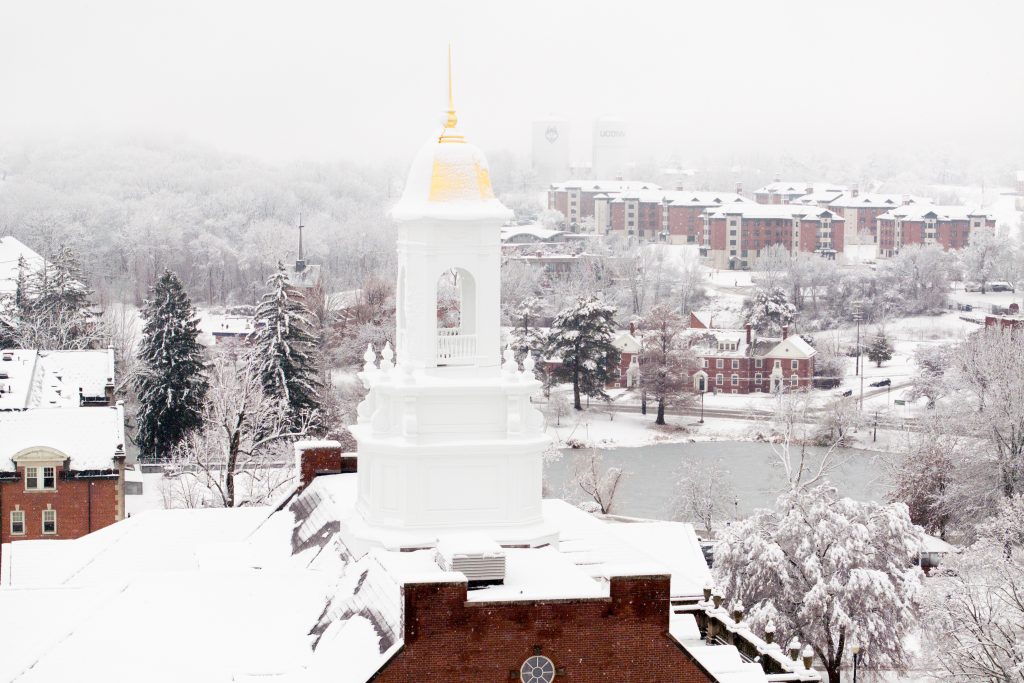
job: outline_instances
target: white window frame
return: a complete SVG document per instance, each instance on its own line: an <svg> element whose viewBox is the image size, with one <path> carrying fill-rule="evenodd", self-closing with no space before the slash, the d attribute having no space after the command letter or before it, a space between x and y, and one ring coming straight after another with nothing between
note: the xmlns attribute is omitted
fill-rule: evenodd
<svg viewBox="0 0 1024 683"><path fill-rule="evenodd" d="M25 511L18 509L10 511L10 534L13 536L22 536L26 534L25 517ZM16 516L20 520L21 532L15 531L15 520Z"/></svg>
<svg viewBox="0 0 1024 683"><path fill-rule="evenodd" d="M798 370L799 368L799 361L795 359L791 361L791 370Z"/></svg>
<svg viewBox="0 0 1024 683"><path fill-rule="evenodd" d="M42 531L43 535L55 535L58 533L57 520L57 510L50 508L41 511ZM52 515L53 531L46 531L47 520L47 516L48 514Z"/></svg>
<svg viewBox="0 0 1024 683"><path fill-rule="evenodd" d="M755 373L755 384L760 385L761 385L763 380L763 376L762 373Z"/></svg>
<svg viewBox="0 0 1024 683"><path fill-rule="evenodd" d="M797 374L793 374L792 376L791 374L791 386L795 387L799 386L799 377Z"/></svg>
<svg viewBox="0 0 1024 683"><path fill-rule="evenodd" d="M717 373L715 377L715 382L716 386L720 386L724 385L724 375L720 373Z"/></svg>
<svg viewBox="0 0 1024 683"><path fill-rule="evenodd" d="M57 487L57 469L55 465L46 465L38 464L25 467L25 491L56 491ZM52 479L52 485L47 487L46 483L47 479ZM30 480L34 480L34 485L30 485ZM49 470L50 474L46 474Z"/></svg>
<svg viewBox="0 0 1024 683"><path fill-rule="evenodd" d="M739 375L734 373L731 376L731 386L739 386Z"/></svg>
<svg viewBox="0 0 1024 683"><path fill-rule="evenodd" d="M718 358L720 359L716 359L716 369L724 369L724 359Z"/></svg>
<svg viewBox="0 0 1024 683"><path fill-rule="evenodd" d="M739 369L739 360L737 359L733 359L731 365L731 369L735 370Z"/></svg>
<svg viewBox="0 0 1024 683"><path fill-rule="evenodd" d="M763 359L759 358L758 358L756 359L755 360L755 368L762 368L763 366Z"/></svg>

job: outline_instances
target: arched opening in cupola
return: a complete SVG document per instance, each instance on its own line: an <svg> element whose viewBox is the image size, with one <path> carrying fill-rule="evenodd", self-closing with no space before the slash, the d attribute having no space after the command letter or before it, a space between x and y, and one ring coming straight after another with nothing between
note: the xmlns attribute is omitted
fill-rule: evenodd
<svg viewBox="0 0 1024 683"><path fill-rule="evenodd" d="M474 277L463 268L452 268L444 271L438 279L436 291L437 365L470 365L475 363L477 343L476 331L476 287Z"/></svg>

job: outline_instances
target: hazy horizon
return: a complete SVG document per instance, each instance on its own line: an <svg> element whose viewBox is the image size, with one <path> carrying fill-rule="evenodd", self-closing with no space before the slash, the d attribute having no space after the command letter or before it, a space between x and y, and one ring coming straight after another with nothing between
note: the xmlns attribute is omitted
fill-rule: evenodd
<svg viewBox="0 0 1024 683"><path fill-rule="evenodd" d="M798 1L779 6L762 3L635 3L629 6L578 2L463 5L449 2L340 5L310 2L292 4L179 2L172 5L116 0L92 5L69 1L8 5L0 21L0 89L9 105L0 109L0 141L83 139L130 135L179 137L271 161L342 160L404 163L438 126L444 105L446 43L454 43L456 103L464 133L482 148L529 156L531 121L553 114L572 123L573 160L589 161L591 124L596 117L615 116L627 121L633 160L671 161L686 166L789 155L861 158L872 155L946 155L988 165L1024 162L1024 84L1019 75L1018 35L1024 11L1018 4L933 2L867 3L846 6Z"/></svg>

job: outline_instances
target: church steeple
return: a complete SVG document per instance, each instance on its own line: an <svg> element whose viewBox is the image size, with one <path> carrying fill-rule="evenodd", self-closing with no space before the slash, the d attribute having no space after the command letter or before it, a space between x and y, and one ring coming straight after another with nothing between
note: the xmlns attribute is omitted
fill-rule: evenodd
<svg viewBox="0 0 1024 683"><path fill-rule="evenodd" d="M444 128L438 141L442 143L464 143L464 137L456 132L456 128L458 121L454 106L453 89L452 64L452 48L449 42L448 51L448 106Z"/></svg>

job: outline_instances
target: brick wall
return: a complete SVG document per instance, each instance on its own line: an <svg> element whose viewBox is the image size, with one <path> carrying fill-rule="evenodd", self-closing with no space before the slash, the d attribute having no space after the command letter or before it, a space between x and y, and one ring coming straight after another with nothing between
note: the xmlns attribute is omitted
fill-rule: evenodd
<svg viewBox="0 0 1024 683"><path fill-rule="evenodd" d="M609 599L490 603L466 603L466 584L417 584L403 587L405 646L372 680L382 683L418 681L519 681L519 666L538 649L565 673L556 679L562 681L632 683L708 683L712 681L667 634L669 610L669 577L663 576L612 578Z"/></svg>
<svg viewBox="0 0 1024 683"><path fill-rule="evenodd" d="M701 215L706 207L698 206L670 205L668 211L668 229L674 243L686 243L703 244L704 223Z"/></svg>
<svg viewBox="0 0 1024 683"><path fill-rule="evenodd" d="M300 484L303 489L319 474L330 473L352 473L357 471L357 457L353 454L344 454L340 445L326 445L311 447L301 447L301 441L296 444L297 455L299 462L299 472Z"/></svg>
<svg viewBox="0 0 1024 683"><path fill-rule="evenodd" d="M103 528L123 518L121 474L105 478L73 479L61 479L63 468L57 467L56 490L25 490L23 468L19 468L20 479L0 482L0 544L21 540L52 539L74 539ZM43 535L42 530L42 511L49 507L57 512L57 533ZM11 535L11 511L19 509L25 512L25 535Z"/></svg>

